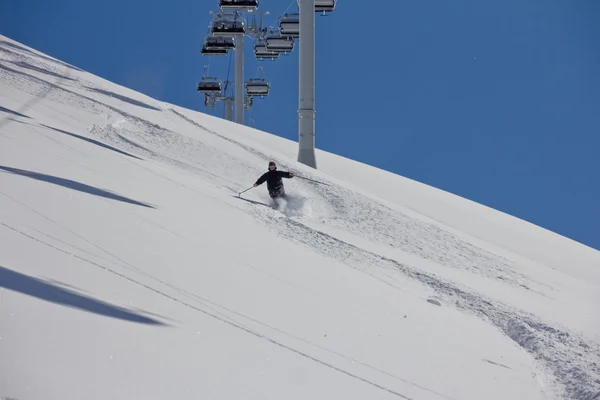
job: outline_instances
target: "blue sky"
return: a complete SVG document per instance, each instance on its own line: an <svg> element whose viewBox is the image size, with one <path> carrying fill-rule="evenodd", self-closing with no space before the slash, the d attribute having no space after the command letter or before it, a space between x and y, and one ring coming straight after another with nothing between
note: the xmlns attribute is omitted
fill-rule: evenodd
<svg viewBox="0 0 600 400"><path fill-rule="evenodd" d="M383 0L367 9L361 0L339 0L335 14L317 18L316 83L316 147L409 177L500 210L600 249L600 23L600 2L596 0L441 0L419 1ZM5 0L0 3L0 33L109 80L171 103L204 112L203 98L194 90L204 65L210 62L210 74L225 80L229 60L202 57L199 49L210 19L209 10L217 10L217 0L141 1ZM245 119L255 127L297 141L298 75L298 51L273 62L257 62L252 56L252 42L246 40L245 78L254 77L260 64L272 85L271 97L257 100ZM288 8L296 10L295 0L261 0L261 9L270 12L265 21L272 22ZM223 117L222 107L209 113Z"/></svg>

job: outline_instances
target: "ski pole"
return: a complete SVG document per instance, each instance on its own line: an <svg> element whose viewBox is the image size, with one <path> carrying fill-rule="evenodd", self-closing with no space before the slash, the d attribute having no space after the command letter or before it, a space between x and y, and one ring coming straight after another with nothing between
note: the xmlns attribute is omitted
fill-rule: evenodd
<svg viewBox="0 0 600 400"><path fill-rule="evenodd" d="M254 187L253 185L252 187L250 187L247 189L239 193L238 192L238 196L242 196L240 195L248 191Z"/></svg>
<svg viewBox="0 0 600 400"><path fill-rule="evenodd" d="M314 182L320 184L324 185L331 186L330 184L318 181L313 179L300 176L294 175L297 177L306 180Z"/></svg>

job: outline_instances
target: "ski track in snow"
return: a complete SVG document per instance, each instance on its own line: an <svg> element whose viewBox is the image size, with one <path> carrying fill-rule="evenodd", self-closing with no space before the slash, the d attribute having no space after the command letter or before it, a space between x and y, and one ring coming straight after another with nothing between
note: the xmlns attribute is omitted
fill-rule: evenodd
<svg viewBox="0 0 600 400"><path fill-rule="evenodd" d="M393 279L389 276L389 271L399 271L436 291L444 300L446 305L453 305L476 315L495 325L509 337L534 356L542 365L552 373L565 388L565 396L576 399L595 399L599 395L600 371L598 356L600 352L600 346L588 342L578 335L547 325L535 316L494 300L469 292L467 288L462 288L419 271L412 267L367 251L324 233L306 226L297 220L277 215L271 212L256 209L257 215L281 235L291 240L299 241L312 250L317 250L323 255L336 260L343 260L347 265L389 285L394 286Z"/></svg>
<svg viewBox="0 0 600 400"><path fill-rule="evenodd" d="M288 214L255 204L246 204L248 212L282 237L303 244L306 248L351 267L371 278L401 290L393 276L400 273L432 289L444 306L452 306L477 316L494 325L533 356L544 370L550 373L561 386L557 390L565 399L590 400L600 398L600 345L562 327L554 327L525 311L476 293L467 288L424 272L417 267L382 256L304 224L303 219L367 237L370 241L390 247L452 269L462 270L546 296L547 286L518 271L514 262L468 243L437 225L418 220L370 199L363 195L335 185L325 186L296 179L295 184L302 188L303 196L310 199L312 210L319 210L316 216L303 208L303 200L287 209ZM56 62L0 46L0 80L33 96L82 109L91 114L106 119L106 123L95 123L87 128L91 137L142 158L155 160L199 176L225 191L234 191L244 179L251 179L261 171L231 155L203 142L201 136L189 137L133 115L77 91L73 78L51 64ZM66 228L61 227L102 253L102 256L53 237L39 238L46 233L30 227L28 233L3 223L5 227L114 273L146 288L286 349L405 399L409 398L322 359L294 348L292 344L276 340L248 325L258 325L269 330L276 329L151 276ZM212 135L264 161L273 157L212 130L171 107L160 112L191 125L204 134ZM129 274L138 274L166 288L162 290L132 278ZM34 75L40 73L71 85L71 90ZM226 179L242 169L248 173L239 179ZM117 272L103 264L112 263L125 271ZM201 307L182 300L179 295L198 303ZM291 341L303 340L285 333ZM275 159L284 169L286 161ZM16 202L9 194L0 193ZM247 320L246 324L239 321L240 317Z"/></svg>

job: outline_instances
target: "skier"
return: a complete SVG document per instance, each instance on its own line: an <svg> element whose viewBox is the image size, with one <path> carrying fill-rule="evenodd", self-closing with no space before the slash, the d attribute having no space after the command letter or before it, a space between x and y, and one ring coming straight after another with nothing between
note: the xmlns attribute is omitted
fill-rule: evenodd
<svg viewBox="0 0 600 400"><path fill-rule="evenodd" d="M270 197L274 200L277 198L287 198L284 187L283 183L282 178L292 178L295 174L291 172L278 171L275 162L271 161L269 163L269 171L263 174L256 182L252 187L256 187L267 181L267 187Z"/></svg>

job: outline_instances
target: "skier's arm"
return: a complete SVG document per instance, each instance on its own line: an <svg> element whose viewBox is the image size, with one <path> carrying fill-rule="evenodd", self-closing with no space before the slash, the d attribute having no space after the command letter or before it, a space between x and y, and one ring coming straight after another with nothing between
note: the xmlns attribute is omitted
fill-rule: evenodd
<svg viewBox="0 0 600 400"><path fill-rule="evenodd" d="M295 173L291 172L278 171L278 175L281 177L287 178L291 178L295 175L293 174Z"/></svg>
<svg viewBox="0 0 600 400"><path fill-rule="evenodd" d="M265 173L255 182L254 186L256 186L260 185L266 181L267 177L267 173Z"/></svg>

